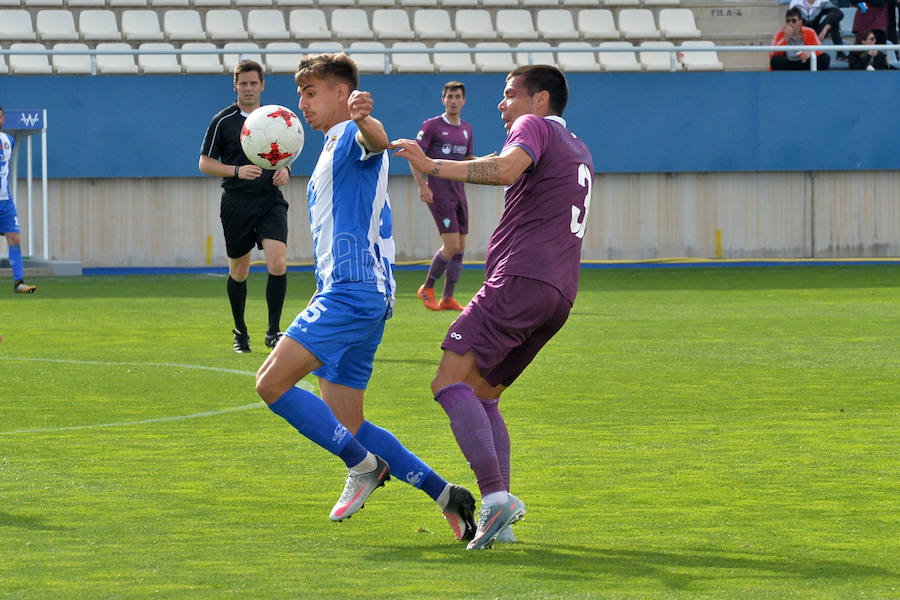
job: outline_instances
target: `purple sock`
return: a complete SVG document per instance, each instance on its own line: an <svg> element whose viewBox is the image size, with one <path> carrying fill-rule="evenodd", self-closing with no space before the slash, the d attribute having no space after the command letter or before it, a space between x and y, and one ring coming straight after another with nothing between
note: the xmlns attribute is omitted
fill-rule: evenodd
<svg viewBox="0 0 900 600"><path fill-rule="evenodd" d="M462 262L463 256L462 252L453 256L447 267L443 294L443 298L449 298L454 295L455 287L459 280L463 264Z"/></svg>
<svg viewBox="0 0 900 600"><path fill-rule="evenodd" d="M452 384L440 390L435 398L441 405L450 418L450 425L459 446L475 474L482 497L493 492L507 491L494 444L491 425L484 408L469 385L460 382Z"/></svg>
<svg viewBox="0 0 900 600"><path fill-rule="evenodd" d="M439 250L434 257L429 270L425 284L425 288L433 288L435 283L444 273L448 266L449 262L444 258Z"/></svg>
<svg viewBox="0 0 900 600"><path fill-rule="evenodd" d="M497 455L500 468L506 487L506 491L510 491L510 440L508 430L498 405L500 399L490 399L490 400L479 398L480 401L485 410L491 425L495 450Z"/></svg>

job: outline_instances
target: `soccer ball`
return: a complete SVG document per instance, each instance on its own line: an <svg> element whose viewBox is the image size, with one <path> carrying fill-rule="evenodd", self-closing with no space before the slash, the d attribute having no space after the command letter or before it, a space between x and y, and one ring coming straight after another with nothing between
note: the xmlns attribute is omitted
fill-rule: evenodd
<svg viewBox="0 0 900 600"><path fill-rule="evenodd" d="M275 170L288 166L300 155L304 142L304 133L299 119L295 113L281 105L264 105L256 109L247 116L241 130L240 141L244 153L252 163L264 169Z"/></svg>

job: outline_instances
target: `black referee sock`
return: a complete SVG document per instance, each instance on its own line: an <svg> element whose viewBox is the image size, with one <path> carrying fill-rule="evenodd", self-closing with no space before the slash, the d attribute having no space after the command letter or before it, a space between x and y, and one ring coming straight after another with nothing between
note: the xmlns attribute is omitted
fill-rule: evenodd
<svg viewBox="0 0 900 600"><path fill-rule="evenodd" d="M267 282L266 293L266 297L268 308L268 329L267 333L275 333L280 331L280 321L283 305L286 295L286 273L281 275L274 275L269 272Z"/></svg>
<svg viewBox="0 0 900 600"><path fill-rule="evenodd" d="M247 287L246 280L241 282L236 281L229 275L227 282L227 292L230 303L235 325L235 329L243 333L247 334L247 329L244 317L247 293Z"/></svg>

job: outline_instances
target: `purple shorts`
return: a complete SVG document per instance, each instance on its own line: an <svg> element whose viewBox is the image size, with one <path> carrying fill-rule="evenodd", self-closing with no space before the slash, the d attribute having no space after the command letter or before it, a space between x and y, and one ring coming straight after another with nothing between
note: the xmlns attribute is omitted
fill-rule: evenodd
<svg viewBox="0 0 900 600"><path fill-rule="evenodd" d="M553 286L541 281L524 277L511 276L495 278L485 283L450 327L441 348L462 355L472 351L483 378L492 386L510 386L531 362L539 351L566 322L571 306L570 302Z"/></svg>
<svg viewBox="0 0 900 600"><path fill-rule="evenodd" d="M440 234L451 233L458 233L464 235L468 233L468 209L466 199L449 199L434 197L433 203L427 204Z"/></svg>

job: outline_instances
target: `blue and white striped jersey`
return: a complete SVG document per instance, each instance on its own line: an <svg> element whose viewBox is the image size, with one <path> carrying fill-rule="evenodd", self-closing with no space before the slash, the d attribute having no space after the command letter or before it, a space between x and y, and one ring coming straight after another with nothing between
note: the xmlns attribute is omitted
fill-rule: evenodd
<svg viewBox="0 0 900 600"><path fill-rule="evenodd" d="M315 253L317 285L320 292L336 286L362 291L378 291L387 297L393 305L395 285L392 270L395 258L390 205L387 190L389 161L386 152L370 153L356 140L358 126L351 120L334 125L326 134L325 144L307 188L308 208Z"/></svg>
<svg viewBox="0 0 900 600"><path fill-rule="evenodd" d="M13 140L8 134L0 132L0 201L12 200L12 194L9 183L12 152L13 144Z"/></svg>

